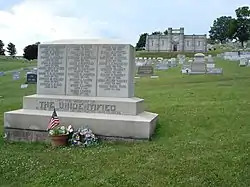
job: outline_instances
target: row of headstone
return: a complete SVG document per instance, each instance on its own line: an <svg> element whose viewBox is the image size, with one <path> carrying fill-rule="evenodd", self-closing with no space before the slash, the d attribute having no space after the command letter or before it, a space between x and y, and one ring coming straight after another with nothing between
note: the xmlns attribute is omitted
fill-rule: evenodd
<svg viewBox="0 0 250 187"><path fill-rule="evenodd" d="M190 59L187 64L183 64L182 70L180 71L184 74L222 74L223 72L222 68L216 68L215 65L213 57L211 55L207 56L201 53L198 53L194 55L194 59L192 60Z"/></svg>
<svg viewBox="0 0 250 187"><path fill-rule="evenodd" d="M145 77L146 76L150 76L150 78L156 78L159 76L154 75L154 70L167 70L170 68L177 67L179 63L180 64L185 64L186 60L186 59L185 55L178 55L177 58L165 59L161 58L163 57L153 58L141 58L143 57L136 58L136 62L135 60L137 70L136 72L136 76L135 78Z"/></svg>
<svg viewBox="0 0 250 187"><path fill-rule="evenodd" d="M240 66L247 66L248 63L250 59L250 52L246 51L241 51L237 52L225 52L221 54L218 54L217 56L222 58L226 60L235 61L241 61L240 64ZM247 61L246 63L244 62Z"/></svg>
<svg viewBox="0 0 250 187"><path fill-rule="evenodd" d="M27 68L24 69L27 71L25 76L26 80L26 84L36 84L37 82L37 68L35 68L31 71ZM19 71L13 71L12 74L12 79L15 80L19 80L20 78L20 76L21 72ZM0 72L0 77L5 75L5 72Z"/></svg>
<svg viewBox="0 0 250 187"><path fill-rule="evenodd" d="M145 59L141 58L137 58L137 61L136 59L135 63L138 70L138 67L143 66L155 66L153 67L157 70L166 70L170 68L175 67L178 65L177 59L176 58L166 59L161 58L153 59L149 58ZM185 59L181 59L181 62L184 63ZM179 62L180 64L180 61Z"/></svg>

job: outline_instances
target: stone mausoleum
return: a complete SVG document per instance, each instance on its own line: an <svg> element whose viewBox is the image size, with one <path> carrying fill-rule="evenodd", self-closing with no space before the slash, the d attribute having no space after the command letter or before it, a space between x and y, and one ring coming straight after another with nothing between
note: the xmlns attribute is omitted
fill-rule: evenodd
<svg viewBox="0 0 250 187"><path fill-rule="evenodd" d="M206 34L200 35L194 35L196 34L190 35L184 35L184 28L175 29L169 28L168 29L168 34L166 35L148 35L147 39L146 40L146 45L145 47L146 51L151 52L170 52L174 51L181 52L206 52L207 50L207 43Z"/></svg>

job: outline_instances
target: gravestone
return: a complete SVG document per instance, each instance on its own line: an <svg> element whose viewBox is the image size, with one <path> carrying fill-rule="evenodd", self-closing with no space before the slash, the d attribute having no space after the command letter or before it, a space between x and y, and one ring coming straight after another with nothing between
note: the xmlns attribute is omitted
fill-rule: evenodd
<svg viewBox="0 0 250 187"><path fill-rule="evenodd" d="M28 88L28 84L23 84L19 87L23 89L25 88Z"/></svg>
<svg viewBox="0 0 250 187"><path fill-rule="evenodd" d="M153 66L152 66L144 65L146 66L142 66L138 67L137 75L140 76L151 76L155 73L154 72Z"/></svg>
<svg viewBox="0 0 250 187"><path fill-rule="evenodd" d="M155 66L156 71L157 70L167 70L169 68L168 64L162 63L158 64Z"/></svg>
<svg viewBox="0 0 250 187"><path fill-rule="evenodd" d="M185 62L185 56L184 58L180 58L179 60L179 64L184 64Z"/></svg>
<svg viewBox="0 0 250 187"><path fill-rule="evenodd" d="M186 57L185 55L178 54L177 57L179 61L179 65L180 63L181 65L185 63Z"/></svg>
<svg viewBox="0 0 250 187"><path fill-rule="evenodd" d="M248 62L247 58L241 58L240 61L239 66L243 67L246 66L247 66Z"/></svg>
<svg viewBox="0 0 250 187"><path fill-rule="evenodd" d="M12 75L13 80L19 80L20 78L20 72L13 72Z"/></svg>
<svg viewBox="0 0 250 187"><path fill-rule="evenodd" d="M99 40L65 40L45 43L38 46L37 94L23 97L23 109L5 112L4 117L4 128L7 135L7 140L42 141L47 140L48 134L46 130L54 108L56 109L61 125L71 125L76 129L87 126L96 134L101 136L108 137L140 139L149 139L154 131L158 117L158 114L148 112L144 111L144 100L134 96L134 85L135 51L133 46L115 41Z"/></svg>
<svg viewBox="0 0 250 187"><path fill-rule="evenodd" d="M206 74L222 74L223 73L223 69L221 68L208 68Z"/></svg>
<svg viewBox="0 0 250 187"><path fill-rule="evenodd" d="M171 67L176 67L177 65L176 58L172 58L170 59L171 65Z"/></svg>
<svg viewBox="0 0 250 187"><path fill-rule="evenodd" d="M37 68L33 68L32 72L36 74L37 74Z"/></svg>
<svg viewBox="0 0 250 187"><path fill-rule="evenodd" d="M28 72L30 73L27 73L26 78L26 83L29 84L36 84L37 82L37 74L32 72Z"/></svg>
<svg viewBox="0 0 250 187"><path fill-rule="evenodd" d="M209 55L207 58L207 64L206 62L207 71L211 71L210 70L212 71L213 68L214 70L215 66L214 60L212 56L213 55Z"/></svg>
<svg viewBox="0 0 250 187"><path fill-rule="evenodd" d="M206 72L206 66L205 59L205 55L201 53L198 53L194 55L194 60L191 65L191 72L188 73L190 74L205 74Z"/></svg>

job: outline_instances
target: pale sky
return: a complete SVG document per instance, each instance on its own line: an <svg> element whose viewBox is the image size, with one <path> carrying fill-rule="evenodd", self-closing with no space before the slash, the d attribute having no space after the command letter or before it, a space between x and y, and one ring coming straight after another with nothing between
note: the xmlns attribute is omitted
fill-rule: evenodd
<svg viewBox="0 0 250 187"><path fill-rule="evenodd" d="M185 34L207 34L210 27L214 19L223 15L230 16L234 16L236 8L246 5L250 6L249 0L211 0L207 1L203 0L127 0L0 0L0 38L6 45L10 42L14 43L17 49L18 55L22 55L24 47L32 43L62 39L93 38L119 39L130 43L135 46L140 34L146 32L150 33L158 30L163 31L169 27L178 28L185 27Z"/></svg>

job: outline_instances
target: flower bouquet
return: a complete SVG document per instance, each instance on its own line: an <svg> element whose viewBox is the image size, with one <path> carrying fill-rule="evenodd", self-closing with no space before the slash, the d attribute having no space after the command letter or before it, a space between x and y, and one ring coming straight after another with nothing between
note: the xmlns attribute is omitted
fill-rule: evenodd
<svg viewBox="0 0 250 187"><path fill-rule="evenodd" d="M74 131L69 139L69 143L73 146L79 146L88 147L93 145L97 145L98 144L98 140L94 133L88 128L79 128L75 133Z"/></svg>
<svg viewBox="0 0 250 187"><path fill-rule="evenodd" d="M72 145L82 145L85 147L98 144L98 140L97 138L92 131L88 128L81 128L77 130L79 131L74 132L74 130L72 126L70 124L67 129L65 126L59 126L60 124L59 117L58 119L57 115L55 108L53 112L47 128L51 141L52 146L56 147L59 146L65 146L69 143Z"/></svg>
<svg viewBox="0 0 250 187"><path fill-rule="evenodd" d="M65 126L60 126L62 127L56 127L52 129L49 130L49 133L51 141L52 146L56 147L59 146L63 146L67 145L68 141L68 139L70 131L70 125L67 130Z"/></svg>

